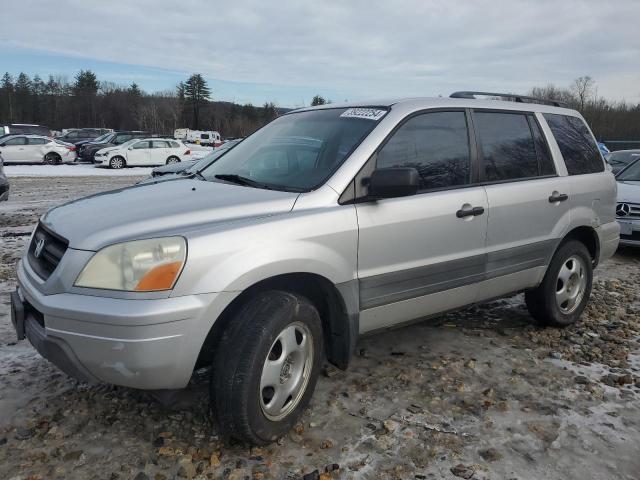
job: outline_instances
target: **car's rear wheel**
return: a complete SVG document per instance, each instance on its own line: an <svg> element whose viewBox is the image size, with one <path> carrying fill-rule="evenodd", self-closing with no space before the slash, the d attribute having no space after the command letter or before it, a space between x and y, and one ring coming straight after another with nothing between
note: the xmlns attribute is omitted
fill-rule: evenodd
<svg viewBox="0 0 640 480"><path fill-rule="evenodd" d="M583 243L575 240L570 240L560 246L553 258L541 283L537 288L525 292L525 300L529 311L534 318L543 325L565 327L577 321L587 304L591 293L593 274L592 259L587 249Z"/></svg>
<svg viewBox="0 0 640 480"><path fill-rule="evenodd" d="M50 152L45 155L43 163L46 165L59 165L62 161L60 155L54 152Z"/></svg>
<svg viewBox="0 0 640 480"><path fill-rule="evenodd" d="M123 157L119 156L115 156L109 160L109 167L113 169L121 169L125 167L126 163Z"/></svg>
<svg viewBox="0 0 640 480"><path fill-rule="evenodd" d="M212 370L211 395L213 412L222 436L253 444L265 444L275 440L288 432L299 419L310 400L315 388L323 352L322 326L318 312L308 299L299 295L282 291L267 291L259 294L242 307L231 321L220 342Z"/></svg>
<svg viewBox="0 0 640 480"><path fill-rule="evenodd" d="M172 164L179 163L180 161L180 159L179 158L175 156L172 156L168 158L166 162L167 165Z"/></svg>

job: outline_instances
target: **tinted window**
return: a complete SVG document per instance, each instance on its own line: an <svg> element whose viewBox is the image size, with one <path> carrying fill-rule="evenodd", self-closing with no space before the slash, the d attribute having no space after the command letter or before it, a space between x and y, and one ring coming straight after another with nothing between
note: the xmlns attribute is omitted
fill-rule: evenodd
<svg viewBox="0 0 640 480"><path fill-rule="evenodd" d="M421 177L420 186L421 190L447 187L466 184L470 182L470 156L467 125L464 112L436 112L419 115L410 119L400 127L378 153L377 158L377 168L402 167L413 167L417 169Z"/></svg>
<svg viewBox="0 0 640 480"><path fill-rule="evenodd" d="M537 154L532 134L527 117L523 114L484 112L474 112L474 122L482 155L482 163L484 171L484 180L489 181L496 181L536 177L539 171Z"/></svg>
<svg viewBox="0 0 640 480"><path fill-rule="evenodd" d="M539 166L539 173L541 176L554 175L556 174L555 166L547 143L537 121L534 116L528 116L529 122L534 139Z"/></svg>
<svg viewBox="0 0 640 480"><path fill-rule="evenodd" d="M163 141L155 140L153 141L152 142L152 148L166 148L168 147L167 142Z"/></svg>
<svg viewBox="0 0 640 480"><path fill-rule="evenodd" d="M149 148L149 142L147 141L142 141L134 144L132 148L135 149L145 149Z"/></svg>
<svg viewBox="0 0 640 480"><path fill-rule="evenodd" d="M5 144L6 146L25 145L26 143L26 138L24 137L15 137L6 141Z"/></svg>
<svg viewBox="0 0 640 480"><path fill-rule="evenodd" d="M133 138L133 136L128 134L124 134L126 135L119 135L115 138L114 143L117 144L121 144Z"/></svg>
<svg viewBox="0 0 640 480"><path fill-rule="evenodd" d="M46 140L42 138L29 138L28 140L28 144L31 145L43 145L49 142Z"/></svg>
<svg viewBox="0 0 640 480"><path fill-rule="evenodd" d="M554 114L543 114L555 138L563 157L569 175L577 175L604 171L604 166L601 155L595 142L589 131L583 121L576 117Z"/></svg>
<svg viewBox="0 0 640 480"><path fill-rule="evenodd" d="M179 148L179 144L178 143L174 141L171 141L169 142L171 147L174 148Z"/></svg>
<svg viewBox="0 0 640 480"><path fill-rule="evenodd" d="M17 125L13 125L11 126L10 127L10 133L17 134L23 134L28 133L26 128L23 126Z"/></svg>
<svg viewBox="0 0 640 480"><path fill-rule="evenodd" d="M209 139L209 134L201 134L201 139Z"/></svg>

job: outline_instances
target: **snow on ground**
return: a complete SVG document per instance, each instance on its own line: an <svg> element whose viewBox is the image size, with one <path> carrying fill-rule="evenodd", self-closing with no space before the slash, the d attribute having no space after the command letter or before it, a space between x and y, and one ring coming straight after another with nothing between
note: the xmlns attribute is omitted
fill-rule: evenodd
<svg viewBox="0 0 640 480"><path fill-rule="evenodd" d="M53 176L57 177L102 176L146 176L151 174L152 167L134 167L117 170L96 166L92 164L67 164L65 165L4 165L4 171L8 177L38 177Z"/></svg>

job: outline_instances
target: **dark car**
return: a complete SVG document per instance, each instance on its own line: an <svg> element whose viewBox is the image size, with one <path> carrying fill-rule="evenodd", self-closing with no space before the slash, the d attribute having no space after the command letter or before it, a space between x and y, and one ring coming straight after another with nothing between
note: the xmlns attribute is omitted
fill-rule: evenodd
<svg viewBox="0 0 640 480"><path fill-rule="evenodd" d="M613 173L616 174L630 164L636 160L640 159L640 149L634 149L630 150L620 150L611 152L606 155L605 159L612 168Z"/></svg>
<svg viewBox="0 0 640 480"><path fill-rule="evenodd" d="M85 140L93 140L111 131L109 129L99 128L83 128L81 129L73 129L62 135L55 138L58 140L68 143L76 144L78 142Z"/></svg>
<svg viewBox="0 0 640 480"><path fill-rule="evenodd" d="M4 201L8 200L9 192L9 183L7 178L3 170L3 159L0 155L0 201Z"/></svg>
<svg viewBox="0 0 640 480"><path fill-rule="evenodd" d="M101 149L116 146L126 142L134 138L145 138L152 137L155 135L142 131L116 131L102 136L90 142L85 142L80 145L76 144L77 150L77 161L82 162L93 162L95 153Z"/></svg>

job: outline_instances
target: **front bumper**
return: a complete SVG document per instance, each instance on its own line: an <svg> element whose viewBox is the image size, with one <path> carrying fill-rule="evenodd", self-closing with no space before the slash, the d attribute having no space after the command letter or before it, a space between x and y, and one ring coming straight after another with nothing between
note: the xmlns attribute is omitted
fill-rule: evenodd
<svg viewBox="0 0 640 480"><path fill-rule="evenodd" d="M18 287L12 296L12 318L18 337L25 336L43 356L71 376L87 382L102 382L142 389L172 389L185 387L190 378L207 331L223 307L226 294L209 294L147 300L137 300L63 293L47 295L40 292L30 280L21 261L18 267Z"/></svg>
<svg viewBox="0 0 640 480"><path fill-rule="evenodd" d="M620 245L627 246L631 246L640 247L640 220L617 219L620 226Z"/></svg>

